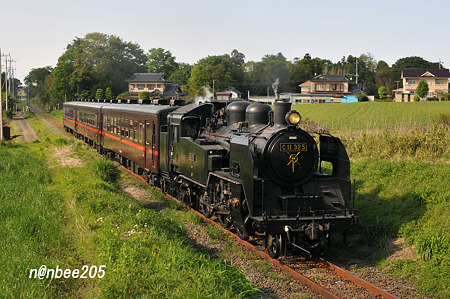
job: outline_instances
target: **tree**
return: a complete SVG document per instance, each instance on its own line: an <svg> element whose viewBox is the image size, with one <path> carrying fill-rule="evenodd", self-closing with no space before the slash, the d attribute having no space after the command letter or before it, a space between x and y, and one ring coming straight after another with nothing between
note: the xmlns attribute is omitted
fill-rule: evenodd
<svg viewBox="0 0 450 299"><path fill-rule="evenodd" d="M385 61L381 60L380 60L377 65L376 69L375 80L376 85L380 87L384 85L387 89L389 94L390 93L396 88L396 81L400 81L400 72L397 70L390 67L389 66Z"/></svg>
<svg viewBox="0 0 450 299"><path fill-rule="evenodd" d="M396 69L400 71L403 69L408 68L439 68L439 63L434 63L426 60L421 57L415 56L410 56L412 57L407 57L399 59L392 65L392 68Z"/></svg>
<svg viewBox="0 0 450 299"><path fill-rule="evenodd" d="M105 92L105 98L107 99L111 99L113 98L112 89L109 87L108 86Z"/></svg>
<svg viewBox="0 0 450 299"><path fill-rule="evenodd" d="M104 96L103 89L99 88L100 89L97 89L95 97L95 99L100 100L104 98Z"/></svg>
<svg viewBox="0 0 450 299"><path fill-rule="evenodd" d="M178 69L177 69L170 75L169 79L173 81L176 84L183 85L187 85L189 80L191 71L193 66L190 65L186 63L178 63Z"/></svg>
<svg viewBox="0 0 450 299"><path fill-rule="evenodd" d="M299 84L300 84L312 78L317 67L318 66L314 65L310 56L307 52L302 59L296 58L294 59L293 63L289 64L289 79L290 83L289 83L291 91L299 91Z"/></svg>
<svg viewBox="0 0 450 299"><path fill-rule="evenodd" d="M147 57L147 61L146 65L147 67L147 71L151 73L164 73L168 78L178 69L178 65L175 61L175 58L170 51L159 48L153 48L149 50Z"/></svg>
<svg viewBox="0 0 450 299"><path fill-rule="evenodd" d="M149 100L150 98L150 93L147 91L142 91L144 92L139 92L139 99L142 100Z"/></svg>
<svg viewBox="0 0 450 299"><path fill-rule="evenodd" d="M66 51L59 57L57 65L54 71L54 80L51 91L54 98L63 99L67 94L67 97L77 96L81 98L94 97L97 89L102 88L111 87L112 94L118 94L127 89L126 79L130 77L133 73L145 71L146 56L141 48L136 44L122 41L119 37L100 33L89 33L83 38L76 38L72 43L68 45Z"/></svg>
<svg viewBox="0 0 450 299"><path fill-rule="evenodd" d="M50 65L45 67L37 68L33 68L24 79L25 84L28 86L28 93L30 97L35 98L33 97L46 98L46 77L52 73L53 69Z"/></svg>
<svg viewBox="0 0 450 299"><path fill-rule="evenodd" d="M420 98L424 98L427 94L429 90L429 87L427 81L423 79L421 79L418 84L417 88L416 89L416 93Z"/></svg>
<svg viewBox="0 0 450 299"><path fill-rule="evenodd" d="M381 86L378 90L379 99L382 100L387 99L387 96L388 92L386 88L387 87Z"/></svg>
<svg viewBox="0 0 450 299"><path fill-rule="evenodd" d="M370 101L369 100L369 99L365 93L356 93L355 95L358 100L358 102Z"/></svg>
<svg viewBox="0 0 450 299"><path fill-rule="evenodd" d="M214 79L214 85L216 90L220 90L232 86L239 89L243 86L243 81L244 73L242 68L244 55L236 51L232 51L233 55L231 56L227 54L218 56L209 56L198 61L191 71L191 75L188 81L189 88L196 91L200 90L205 86L212 86Z"/></svg>
<svg viewBox="0 0 450 299"><path fill-rule="evenodd" d="M244 81L246 84L249 91L254 95L263 95L267 94L267 90L273 94L275 92L274 88L276 88L278 93L290 90L289 68L291 63L286 60L282 53L265 55L260 62L251 62L243 64L244 76ZM278 85L274 84L278 79Z"/></svg>

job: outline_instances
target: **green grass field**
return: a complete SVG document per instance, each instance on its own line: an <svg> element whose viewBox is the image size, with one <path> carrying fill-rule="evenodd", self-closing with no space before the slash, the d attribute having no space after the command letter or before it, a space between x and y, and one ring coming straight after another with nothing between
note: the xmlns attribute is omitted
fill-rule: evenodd
<svg viewBox="0 0 450 299"><path fill-rule="evenodd" d="M387 272L403 277L415 282L421 291L442 298L450 298L450 102L420 102L418 103L368 103L293 105L293 109L299 111L304 119L311 120L326 128L334 135L341 138L346 147L351 160L351 177L356 180L356 205L357 213L360 218L360 227L357 233L360 237L355 249L350 254L359 255L377 265ZM397 238L402 238L413 248L414 256L392 260L386 259L391 252L387 252L388 244Z"/></svg>
<svg viewBox="0 0 450 299"><path fill-rule="evenodd" d="M444 102L421 102L399 103L373 102L369 102L342 104L337 103L333 104L301 104L293 105L292 108L300 112L303 119L309 119L320 123L334 133L339 130L354 130L358 131L390 128L388 129L407 128L430 125L436 117L441 114L450 114L450 101Z"/></svg>
<svg viewBox="0 0 450 299"><path fill-rule="evenodd" d="M117 187L117 165L103 158L85 144L73 138L66 139L50 132L40 120L28 118L41 141L28 144L14 141L0 143L0 249L0 297L60 298L65 297L88 298L100 297L107 298L130 298L139 297L162 298L176 297L199 298L243 298L254 297L256 289L238 269L217 259L213 259L197 249L189 237L183 222L201 223L200 218L173 201L165 198L162 194L145 186L151 193L152 199L158 201L164 209L160 213L148 207L148 203L138 201ZM51 269L83 269L83 265L99 267L104 264L105 278L76 279L72 278L30 278L30 269L39 269L42 264ZM61 164L61 159L78 159L83 163L69 166ZM59 150L71 148L63 157L54 154ZM124 175L121 179L136 184Z"/></svg>

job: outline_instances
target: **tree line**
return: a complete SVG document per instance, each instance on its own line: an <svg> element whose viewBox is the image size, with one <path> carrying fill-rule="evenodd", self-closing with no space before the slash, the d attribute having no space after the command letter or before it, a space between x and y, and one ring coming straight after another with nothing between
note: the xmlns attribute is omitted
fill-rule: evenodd
<svg viewBox="0 0 450 299"><path fill-rule="evenodd" d="M26 91L29 96L39 98L44 104L51 103L55 104L74 98L95 98L100 96L119 97L126 98L128 87L126 81L133 73L146 72L165 73L168 78L182 87L183 91L192 96L198 95L205 86L214 87L216 91L232 86L243 92L244 96L274 94L272 85L278 81L278 92L299 92L299 85L319 74L338 74L347 75L352 83L356 83L356 76L366 94L378 96L378 89L384 85L388 93L401 86L400 76L402 68L438 68L440 64L415 56L398 59L392 66L382 60L377 61L372 54L366 53L359 56L348 55L337 62L317 57L312 57L307 53L290 61L282 53L265 55L260 61L245 61L245 55L237 50L233 50L230 54L214 55L203 58L194 64L178 62L169 50L158 48L149 49L146 53L138 44L124 41L117 36L100 33L90 33L81 38L77 37L67 46L66 50L59 58L55 67L48 66L32 69L25 78Z"/></svg>

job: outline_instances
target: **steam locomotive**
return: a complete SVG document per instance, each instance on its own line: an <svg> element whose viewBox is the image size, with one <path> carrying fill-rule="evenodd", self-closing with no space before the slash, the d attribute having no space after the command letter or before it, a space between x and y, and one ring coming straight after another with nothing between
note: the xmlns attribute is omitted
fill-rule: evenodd
<svg viewBox="0 0 450 299"><path fill-rule="evenodd" d="M72 101L64 104L64 124L65 130L93 146L101 153L145 177L150 183L202 212L206 217L216 217L225 229L233 227L243 240L251 237L263 239L269 255L275 258L279 256L283 248L303 248L317 254L322 250L331 232L345 232L358 224L358 219L351 206L350 162L344 146L338 138L328 135L319 135L319 147L313 137L298 126L301 120L300 113L291 109L291 104L286 102L274 102L274 110L267 104L238 101L229 103L215 100L199 103L186 104L181 100L154 100L151 104L131 102L121 103L110 101ZM324 161L332 168L331 174L322 173L321 168Z"/></svg>

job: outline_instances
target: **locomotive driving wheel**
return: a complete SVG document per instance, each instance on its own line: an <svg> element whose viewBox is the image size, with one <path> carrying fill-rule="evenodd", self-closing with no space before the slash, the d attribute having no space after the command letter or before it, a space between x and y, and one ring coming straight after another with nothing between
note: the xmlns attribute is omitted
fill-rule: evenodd
<svg viewBox="0 0 450 299"><path fill-rule="evenodd" d="M231 225L232 223L228 214L218 214L218 219L220 224L223 228L228 229Z"/></svg>
<svg viewBox="0 0 450 299"><path fill-rule="evenodd" d="M269 256L275 259L278 258L281 252L282 244L282 239L281 235L267 235L264 241L265 241L264 244L267 249Z"/></svg>
<svg viewBox="0 0 450 299"><path fill-rule="evenodd" d="M210 198L206 195L206 191L201 197L199 203L199 208L201 212L206 218L210 218L212 214L212 210L209 204L210 200L207 200Z"/></svg>
<svg viewBox="0 0 450 299"><path fill-rule="evenodd" d="M246 234L247 233L239 228L237 227L239 226L235 226L236 232L239 238L241 238L243 240L248 240L249 238L250 237Z"/></svg>

